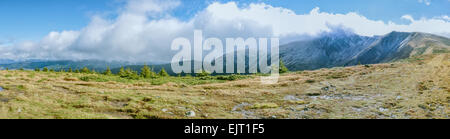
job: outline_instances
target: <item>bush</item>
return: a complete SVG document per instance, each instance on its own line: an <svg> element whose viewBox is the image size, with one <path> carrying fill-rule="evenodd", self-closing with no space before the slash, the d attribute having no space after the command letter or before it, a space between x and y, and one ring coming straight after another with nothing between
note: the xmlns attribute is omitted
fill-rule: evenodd
<svg viewBox="0 0 450 139"><path fill-rule="evenodd" d="M235 80L248 78L250 76L244 75L239 75L234 74L230 75L226 75L216 76L217 81L218 80L222 80L233 81Z"/></svg>
<svg viewBox="0 0 450 139"><path fill-rule="evenodd" d="M101 76L89 75L91 76L87 76L79 77L80 80L88 82L91 81L103 82L110 81L106 78L102 78Z"/></svg>
<svg viewBox="0 0 450 139"><path fill-rule="evenodd" d="M48 72L48 68L46 67L44 67L43 70L44 72Z"/></svg>
<svg viewBox="0 0 450 139"><path fill-rule="evenodd" d="M94 79L92 76L85 76L78 78L83 81L87 81L86 82L90 81Z"/></svg>
<svg viewBox="0 0 450 139"><path fill-rule="evenodd" d="M201 73L197 73L196 76L197 77L205 77L210 75L210 73L209 73L204 70L203 69Z"/></svg>
<svg viewBox="0 0 450 139"><path fill-rule="evenodd" d="M35 68L35 71L38 72L41 70L39 68Z"/></svg>
<svg viewBox="0 0 450 139"><path fill-rule="evenodd" d="M237 76L233 74L234 75L229 75L217 76L216 79L219 80L226 80L231 81L236 80L239 78Z"/></svg>
<svg viewBox="0 0 450 139"><path fill-rule="evenodd" d="M132 70L131 68L127 68L126 70L122 69L124 68L122 67L119 72L119 76L122 78L131 79L139 79L138 73L137 72Z"/></svg>

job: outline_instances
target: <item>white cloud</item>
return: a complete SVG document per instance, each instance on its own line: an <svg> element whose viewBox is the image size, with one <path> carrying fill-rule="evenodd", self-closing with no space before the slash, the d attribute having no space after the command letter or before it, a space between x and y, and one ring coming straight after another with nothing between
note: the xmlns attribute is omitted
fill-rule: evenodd
<svg viewBox="0 0 450 139"><path fill-rule="evenodd" d="M419 3L423 3L428 6L431 5L431 0L418 0Z"/></svg>
<svg viewBox="0 0 450 139"><path fill-rule="evenodd" d="M14 59L83 59L116 60L143 62L166 62L170 60L175 52L169 50L172 40L178 37L192 38L194 29L202 29L205 37L217 37L223 39L227 37L259 37L280 36L282 40L295 40L296 36L315 35L332 30L331 26L341 26L352 30L357 34L369 36L376 35L383 35L392 31L423 32L444 35L450 35L450 23L447 15L430 19L416 19L409 15L399 17L411 22L407 24L399 24L374 20L369 19L355 12L340 14L321 12L319 8L312 9L309 13L297 14L291 10L262 3L253 4L239 8L235 2L223 3L212 3L204 10L188 21L182 21L168 14L170 10L175 8L181 3L177 1L147 0L130 0L119 13L117 18L110 19L99 16L94 16L89 24L81 30L75 31L62 31L52 32L39 42L25 42L17 43L9 47L0 47L0 57Z"/></svg>
<svg viewBox="0 0 450 139"><path fill-rule="evenodd" d="M409 21L414 22L414 18L410 15L404 15L400 18L405 19Z"/></svg>

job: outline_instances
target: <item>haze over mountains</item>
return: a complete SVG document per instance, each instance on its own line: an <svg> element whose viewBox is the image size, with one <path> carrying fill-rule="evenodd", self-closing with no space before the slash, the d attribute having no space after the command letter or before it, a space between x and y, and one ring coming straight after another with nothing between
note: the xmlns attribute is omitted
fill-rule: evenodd
<svg viewBox="0 0 450 139"><path fill-rule="evenodd" d="M360 64L372 64L388 62L411 57L411 56L434 53L448 52L450 47L450 40L447 38L430 34L422 33L392 32L383 36L366 37L343 31L339 31L327 34L326 34L321 37L311 40L294 42L286 45L280 46L280 54L287 67L291 70L310 70L322 68L327 68L339 66L348 66Z"/></svg>
<svg viewBox="0 0 450 139"><path fill-rule="evenodd" d="M362 36L343 30L339 30L332 32L323 34L319 37L295 42L280 46L280 56L287 67L291 70L311 70L323 68L328 68L340 66L350 66L360 64L372 64L388 62L411 57L411 56L434 53L449 52L450 44L450 39L443 37L424 33L392 32L383 36L376 36L372 37ZM119 62L108 62L95 60L73 61L66 60L62 61L55 61L33 60L17 62L10 60L0 60L0 69L6 68L13 69L23 68L27 69L42 68L46 67L56 69L78 69L85 67L99 71L105 70L108 65L114 71L118 71L121 66L129 67L135 70L139 70L144 63ZM150 62L145 64L152 65L156 71L164 67L168 72L173 74L169 64L155 64Z"/></svg>

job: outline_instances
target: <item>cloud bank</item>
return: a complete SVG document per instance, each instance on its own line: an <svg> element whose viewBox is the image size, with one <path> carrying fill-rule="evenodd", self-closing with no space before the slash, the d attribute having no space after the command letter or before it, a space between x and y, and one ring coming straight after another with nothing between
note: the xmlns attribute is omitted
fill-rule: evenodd
<svg viewBox="0 0 450 139"><path fill-rule="evenodd" d="M254 3L244 7L239 7L235 2L221 3L212 3L189 20L185 21L180 20L168 14L172 10L181 4L178 0L130 0L119 10L117 18L112 19L100 16L93 16L91 22L81 30L61 31L51 32L41 40L37 42L26 41L6 46L0 45L0 59L13 59L17 60L30 59L61 60L83 60L87 59L102 60L112 60L138 62L168 62L176 52L170 50L171 41L178 37L192 38L194 29L202 30L205 37L215 37L223 39L227 37L279 37L283 41L300 39L305 36L313 36L325 32L333 31L331 26L341 26L352 30L357 34L366 36L383 35L392 31L423 32L447 36L450 34L450 21L447 15L428 19L424 18L416 19L409 15L399 17L410 22L406 24L399 24L368 19L362 15L354 12L340 14L321 12L318 7L305 14L298 14L289 9L269 5L262 3Z"/></svg>

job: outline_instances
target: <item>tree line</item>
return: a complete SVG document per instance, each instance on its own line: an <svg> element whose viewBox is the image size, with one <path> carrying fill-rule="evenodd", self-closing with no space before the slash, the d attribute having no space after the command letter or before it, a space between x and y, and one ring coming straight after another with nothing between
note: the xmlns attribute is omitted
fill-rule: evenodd
<svg viewBox="0 0 450 139"><path fill-rule="evenodd" d="M81 68L83 69L78 69L72 70L74 69L70 68L66 70L61 68L59 71L55 71L54 69L50 69L46 67L42 68L42 70L39 68L35 68L35 70L33 71L40 72L64 72L75 73L96 74L101 74L110 76L111 75L115 75L119 76L123 78L132 79L146 78L150 78L163 77L170 76L164 68L163 68L157 73L153 71L153 69L146 65L141 68L140 72L132 70L132 69L128 67L126 69L122 66L117 74L112 73L112 72L109 66L105 71L101 72L96 72L95 69L90 69L86 67ZM284 64L282 60L280 60L279 71L281 73L285 73L289 71ZM200 77L205 77L210 75L211 74L205 71L202 71L202 72L195 74L195 76ZM23 68L18 69L23 71ZM178 74L179 77L182 74ZM187 77L190 74L186 74ZM8 70L8 68L5 69Z"/></svg>
<svg viewBox="0 0 450 139"><path fill-rule="evenodd" d="M118 73L116 74L112 73L110 67L106 67L108 68L106 70L102 72L98 72L94 69L90 69L86 67L84 67L81 69L77 69L73 70L72 68L67 69L69 70L61 69L58 71L53 70L55 69L50 69L46 67L42 68L42 70L39 68L35 68L35 70L33 71L40 72L63 72L76 73L95 74L111 75L115 75L119 76L123 78L136 79L141 77L146 78L154 78L158 76L169 76L169 75L163 67L158 73L157 73L152 70L149 66L146 65L142 67L140 72L132 70L131 68L127 68L121 67Z"/></svg>

